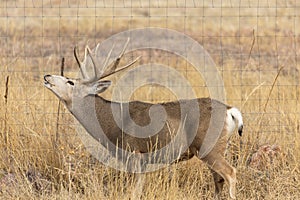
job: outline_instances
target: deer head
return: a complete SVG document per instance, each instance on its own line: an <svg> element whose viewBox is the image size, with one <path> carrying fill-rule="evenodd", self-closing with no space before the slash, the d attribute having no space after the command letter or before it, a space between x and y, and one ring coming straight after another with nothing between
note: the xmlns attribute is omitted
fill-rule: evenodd
<svg viewBox="0 0 300 200"><path fill-rule="evenodd" d="M74 55L81 72L81 78L73 79L62 76L56 75L44 75L44 86L50 90L61 100L66 104L72 103L72 97L77 96L75 97L83 98L89 95L95 95L103 92L111 85L111 81L103 79L113 74L123 70L133 65L140 57L137 58L130 63L118 69L117 68L123 55L124 55L126 49L129 42L129 39L128 39L122 51L118 57L114 61L111 65L107 65L109 60L114 46L113 46L108 55L102 67L97 64L98 62L96 55L99 50L99 43L94 50L90 50L90 48L86 45L84 60L80 62L77 55L77 47L74 48ZM93 70L93 77L88 77L87 68L91 66ZM100 72L97 71L100 69Z"/></svg>

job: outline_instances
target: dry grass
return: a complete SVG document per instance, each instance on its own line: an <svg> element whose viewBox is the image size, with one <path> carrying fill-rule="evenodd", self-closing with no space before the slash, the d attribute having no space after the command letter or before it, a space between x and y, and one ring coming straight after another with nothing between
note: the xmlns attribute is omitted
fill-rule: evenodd
<svg viewBox="0 0 300 200"><path fill-rule="evenodd" d="M90 45L102 40L119 31L150 26L170 28L186 33L201 43L215 61L224 79L228 103L241 108L245 119L245 133L242 139L242 147L238 137L234 137L231 154L239 154L237 199L296 199L300 197L299 183L300 177L299 98L299 64L297 56L299 52L299 15L291 2L275 6L275 1L268 1L258 9L256 4L251 5L250 1L245 1L240 9L233 1L223 1L222 8L216 3L204 5L188 1L179 1L167 7L163 1L153 1L152 9L147 8L149 2L140 1L138 5L115 1L115 8L107 1L100 2L97 9L93 8L94 1L57 1L44 1L43 10L38 2L32 6L32 1L2 1L0 11L0 41L1 45L0 54L1 69L0 80L0 138L0 199L7 199L194 199L212 199L214 188L212 178L207 167L195 159L155 172L143 175L144 186L141 196L136 196L139 184L135 175L113 170L93 160L78 137L74 133L74 121L68 111L62 106L59 118L58 139L56 133L58 99L43 87L42 76L46 73L59 74L61 57L66 56L65 74L70 76L77 67L72 56L72 48L77 43L82 51L84 43L89 40ZM282 153L267 170L257 170L249 167L246 162L259 146L266 143L280 145ZM204 81L193 73L184 73L191 67L185 64L183 60L170 56L167 61L163 54L153 59L174 66L179 71L184 64L183 75L192 82L199 97L207 96ZM136 91L133 98L150 101L165 101L172 98L170 91L158 88L143 87ZM6 87L6 76L9 76L7 103L4 98ZM184 2L190 3L189 8L180 8ZM284 67L276 81L274 81L280 67ZM228 191L223 191L224 198L228 196ZM105 97L111 97L109 91ZM227 157L232 163L232 157ZM95 11L98 17L94 17Z"/></svg>

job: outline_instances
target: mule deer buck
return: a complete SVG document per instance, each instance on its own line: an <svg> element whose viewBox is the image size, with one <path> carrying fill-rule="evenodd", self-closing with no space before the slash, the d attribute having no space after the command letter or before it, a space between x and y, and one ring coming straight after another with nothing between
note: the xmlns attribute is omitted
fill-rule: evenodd
<svg viewBox="0 0 300 200"><path fill-rule="evenodd" d="M79 66L82 78L74 79L56 75L44 75L44 85L58 97L72 114L92 137L98 141L110 151L115 151L116 147L141 154L148 153L164 147L172 140L170 130L176 130L180 129L185 138L181 138L183 145L188 144L187 149L181 152L175 145L177 156L175 162L186 160L196 156L207 164L212 172L215 185L215 196L217 199L223 187L224 181L228 184L230 197L235 199L236 181L236 169L227 162L224 157L227 141L237 125L239 134L242 135L243 123L242 116L238 109L226 105L218 101L208 98L188 99L156 104L137 101L123 102L115 102L107 100L97 94L104 92L111 85L111 81L103 79L117 72L125 69L133 65L138 59L133 60L132 62L121 68L117 69L120 60L124 54L129 39L118 57L111 65L106 64L111 52L109 54L103 67L97 66L98 58L97 60L98 45L94 50L90 50L88 46L85 49L85 56L82 63L78 59L76 47L74 49L74 55ZM146 126L154 121L164 124L157 133L148 137L135 137L138 129L131 127L130 119L141 126ZM211 137L214 130L221 132L215 139L215 144L206 139ZM167 118L159 118L151 119L152 115L160 116L160 109L155 108L163 108ZM93 76L89 77L86 69L88 64L93 66ZM201 148L206 145L209 150L205 153L201 152ZM124 114L121 110L127 107L130 113ZM116 122L116 117L122 120L122 126ZM220 130L214 129L216 126L221 127ZM104 134L99 134L102 130ZM97 69L101 70L100 74Z"/></svg>

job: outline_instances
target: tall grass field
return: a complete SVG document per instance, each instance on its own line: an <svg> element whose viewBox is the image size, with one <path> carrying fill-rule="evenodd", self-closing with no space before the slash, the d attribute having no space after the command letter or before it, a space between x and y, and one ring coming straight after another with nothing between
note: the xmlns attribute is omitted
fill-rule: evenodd
<svg viewBox="0 0 300 200"><path fill-rule="evenodd" d="M156 27L171 29L185 34L199 42L212 58L223 80L226 93L226 103L240 109L244 118L244 135L240 138L236 131L232 138L225 158L237 168L237 199L300 199L300 137L299 133L300 109L299 57L300 53L300 10L298 1L235 1L231 0L219 1L197 1L187 0L165 1L160 0L150 1L105 0L101 1L89 0L47 0L41 1L5 0L0 2L0 175L0 199L171 199L214 199L214 184L209 168L196 158L153 172L144 174L133 174L112 169L94 159L86 149L76 131L78 125L73 117L56 96L43 86L43 75L48 74L60 74L62 57L65 57L64 74L68 77L77 77L78 67L73 55L73 49L77 44L80 57L83 58L85 44L93 47L116 33L137 28ZM143 55L139 63L157 62L174 68L191 83L197 97L208 97L209 93L204 80L184 59L169 52L149 50L142 50L126 56L122 64L132 60L132 56ZM146 85L135 90L131 99L152 102L163 102L175 100L176 96L166 88L154 85ZM276 152L260 154L259 164L251 163L263 145L276 146ZM111 99L114 84L110 89L101 95L107 99ZM229 195L226 185L222 192L222 198L227 199ZM121 74L109 78L115 83Z"/></svg>

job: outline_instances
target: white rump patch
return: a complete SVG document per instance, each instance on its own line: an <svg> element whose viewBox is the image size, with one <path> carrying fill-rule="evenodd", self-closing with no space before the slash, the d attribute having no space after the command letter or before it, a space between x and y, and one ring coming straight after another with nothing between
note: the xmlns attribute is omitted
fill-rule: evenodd
<svg viewBox="0 0 300 200"><path fill-rule="evenodd" d="M227 110L227 114L226 121L227 129L229 136L231 136L236 127L237 124L239 129L243 126L243 119L241 113L237 108L234 107Z"/></svg>

